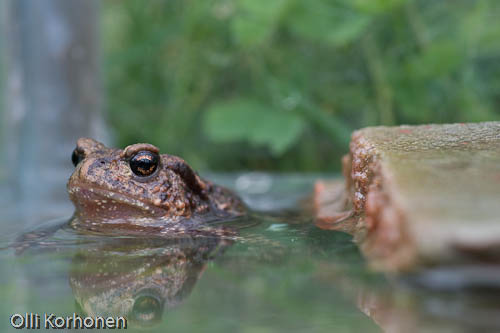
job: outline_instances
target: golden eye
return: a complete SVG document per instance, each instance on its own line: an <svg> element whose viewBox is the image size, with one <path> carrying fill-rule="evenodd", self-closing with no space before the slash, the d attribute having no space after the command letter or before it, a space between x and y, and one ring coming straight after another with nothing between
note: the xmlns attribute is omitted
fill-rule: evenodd
<svg viewBox="0 0 500 333"><path fill-rule="evenodd" d="M130 159L129 164L132 171L135 175L142 177L148 176L154 173L158 166L159 162L159 156L153 152L147 151L139 151Z"/></svg>

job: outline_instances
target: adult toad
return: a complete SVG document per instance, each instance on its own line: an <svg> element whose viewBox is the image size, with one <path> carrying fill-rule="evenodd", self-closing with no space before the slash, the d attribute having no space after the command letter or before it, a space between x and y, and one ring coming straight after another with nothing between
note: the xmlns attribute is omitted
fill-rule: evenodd
<svg viewBox="0 0 500 333"><path fill-rule="evenodd" d="M245 208L240 199L230 191L200 178L185 161L178 157L166 154L160 155L158 148L150 144L140 143L128 146L124 150L109 148L91 138L80 138L71 158L75 169L67 184L68 193L76 208L75 215L72 224L89 229L99 229L103 226L111 227L121 225L138 228L149 226L161 227L168 226L178 227L195 226L207 221L232 218L244 214Z"/></svg>

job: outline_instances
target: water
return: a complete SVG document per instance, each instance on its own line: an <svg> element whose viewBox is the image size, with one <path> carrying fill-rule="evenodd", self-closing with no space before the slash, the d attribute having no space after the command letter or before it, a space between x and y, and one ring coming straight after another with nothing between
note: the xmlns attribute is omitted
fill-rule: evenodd
<svg viewBox="0 0 500 333"><path fill-rule="evenodd" d="M128 331L191 332L428 332L440 331L458 332L498 330L500 323L495 314L499 309L496 293L459 290L437 292L398 280L388 279L367 269L366 264L349 236L343 233L316 228L310 216L296 209L311 190L315 176L274 176L262 174L248 174L237 176L212 175L211 179L237 189L251 206L261 212L223 225L230 232L176 235L166 239L147 237L108 237L97 235L80 235L66 227L56 227L68 219L64 217L45 222L43 235L18 237L28 228L19 223L16 232L1 238L0 248L15 243L17 247L0 250L0 331L14 331L8 318L15 313L51 313L65 317L73 314L111 316L124 315L128 320Z"/></svg>

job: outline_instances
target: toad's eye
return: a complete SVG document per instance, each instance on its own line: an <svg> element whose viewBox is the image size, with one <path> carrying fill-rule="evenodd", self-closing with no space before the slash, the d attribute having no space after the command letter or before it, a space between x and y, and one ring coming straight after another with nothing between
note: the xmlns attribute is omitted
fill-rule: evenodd
<svg viewBox="0 0 500 333"><path fill-rule="evenodd" d="M72 153L71 159L74 166L76 167L78 163L82 161L84 158L85 157L82 151L78 150L78 148L75 148Z"/></svg>
<svg viewBox="0 0 500 333"><path fill-rule="evenodd" d="M149 151L140 151L134 155L130 160L129 164L131 169L135 175L142 177L148 176L154 173L158 166L159 162L159 155Z"/></svg>
<svg viewBox="0 0 500 333"><path fill-rule="evenodd" d="M161 317L163 311L163 307L161 302L157 298L153 296L140 296L135 300L132 312L133 318L137 321L143 323L152 323L158 321Z"/></svg>

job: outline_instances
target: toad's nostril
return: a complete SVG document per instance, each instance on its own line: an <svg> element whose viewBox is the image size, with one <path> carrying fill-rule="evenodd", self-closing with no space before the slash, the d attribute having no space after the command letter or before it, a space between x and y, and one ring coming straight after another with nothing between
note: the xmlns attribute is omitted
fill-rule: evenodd
<svg viewBox="0 0 500 333"><path fill-rule="evenodd" d="M84 155L83 151L80 150L79 147L78 147L73 150L71 158L72 162L75 167L84 159Z"/></svg>

